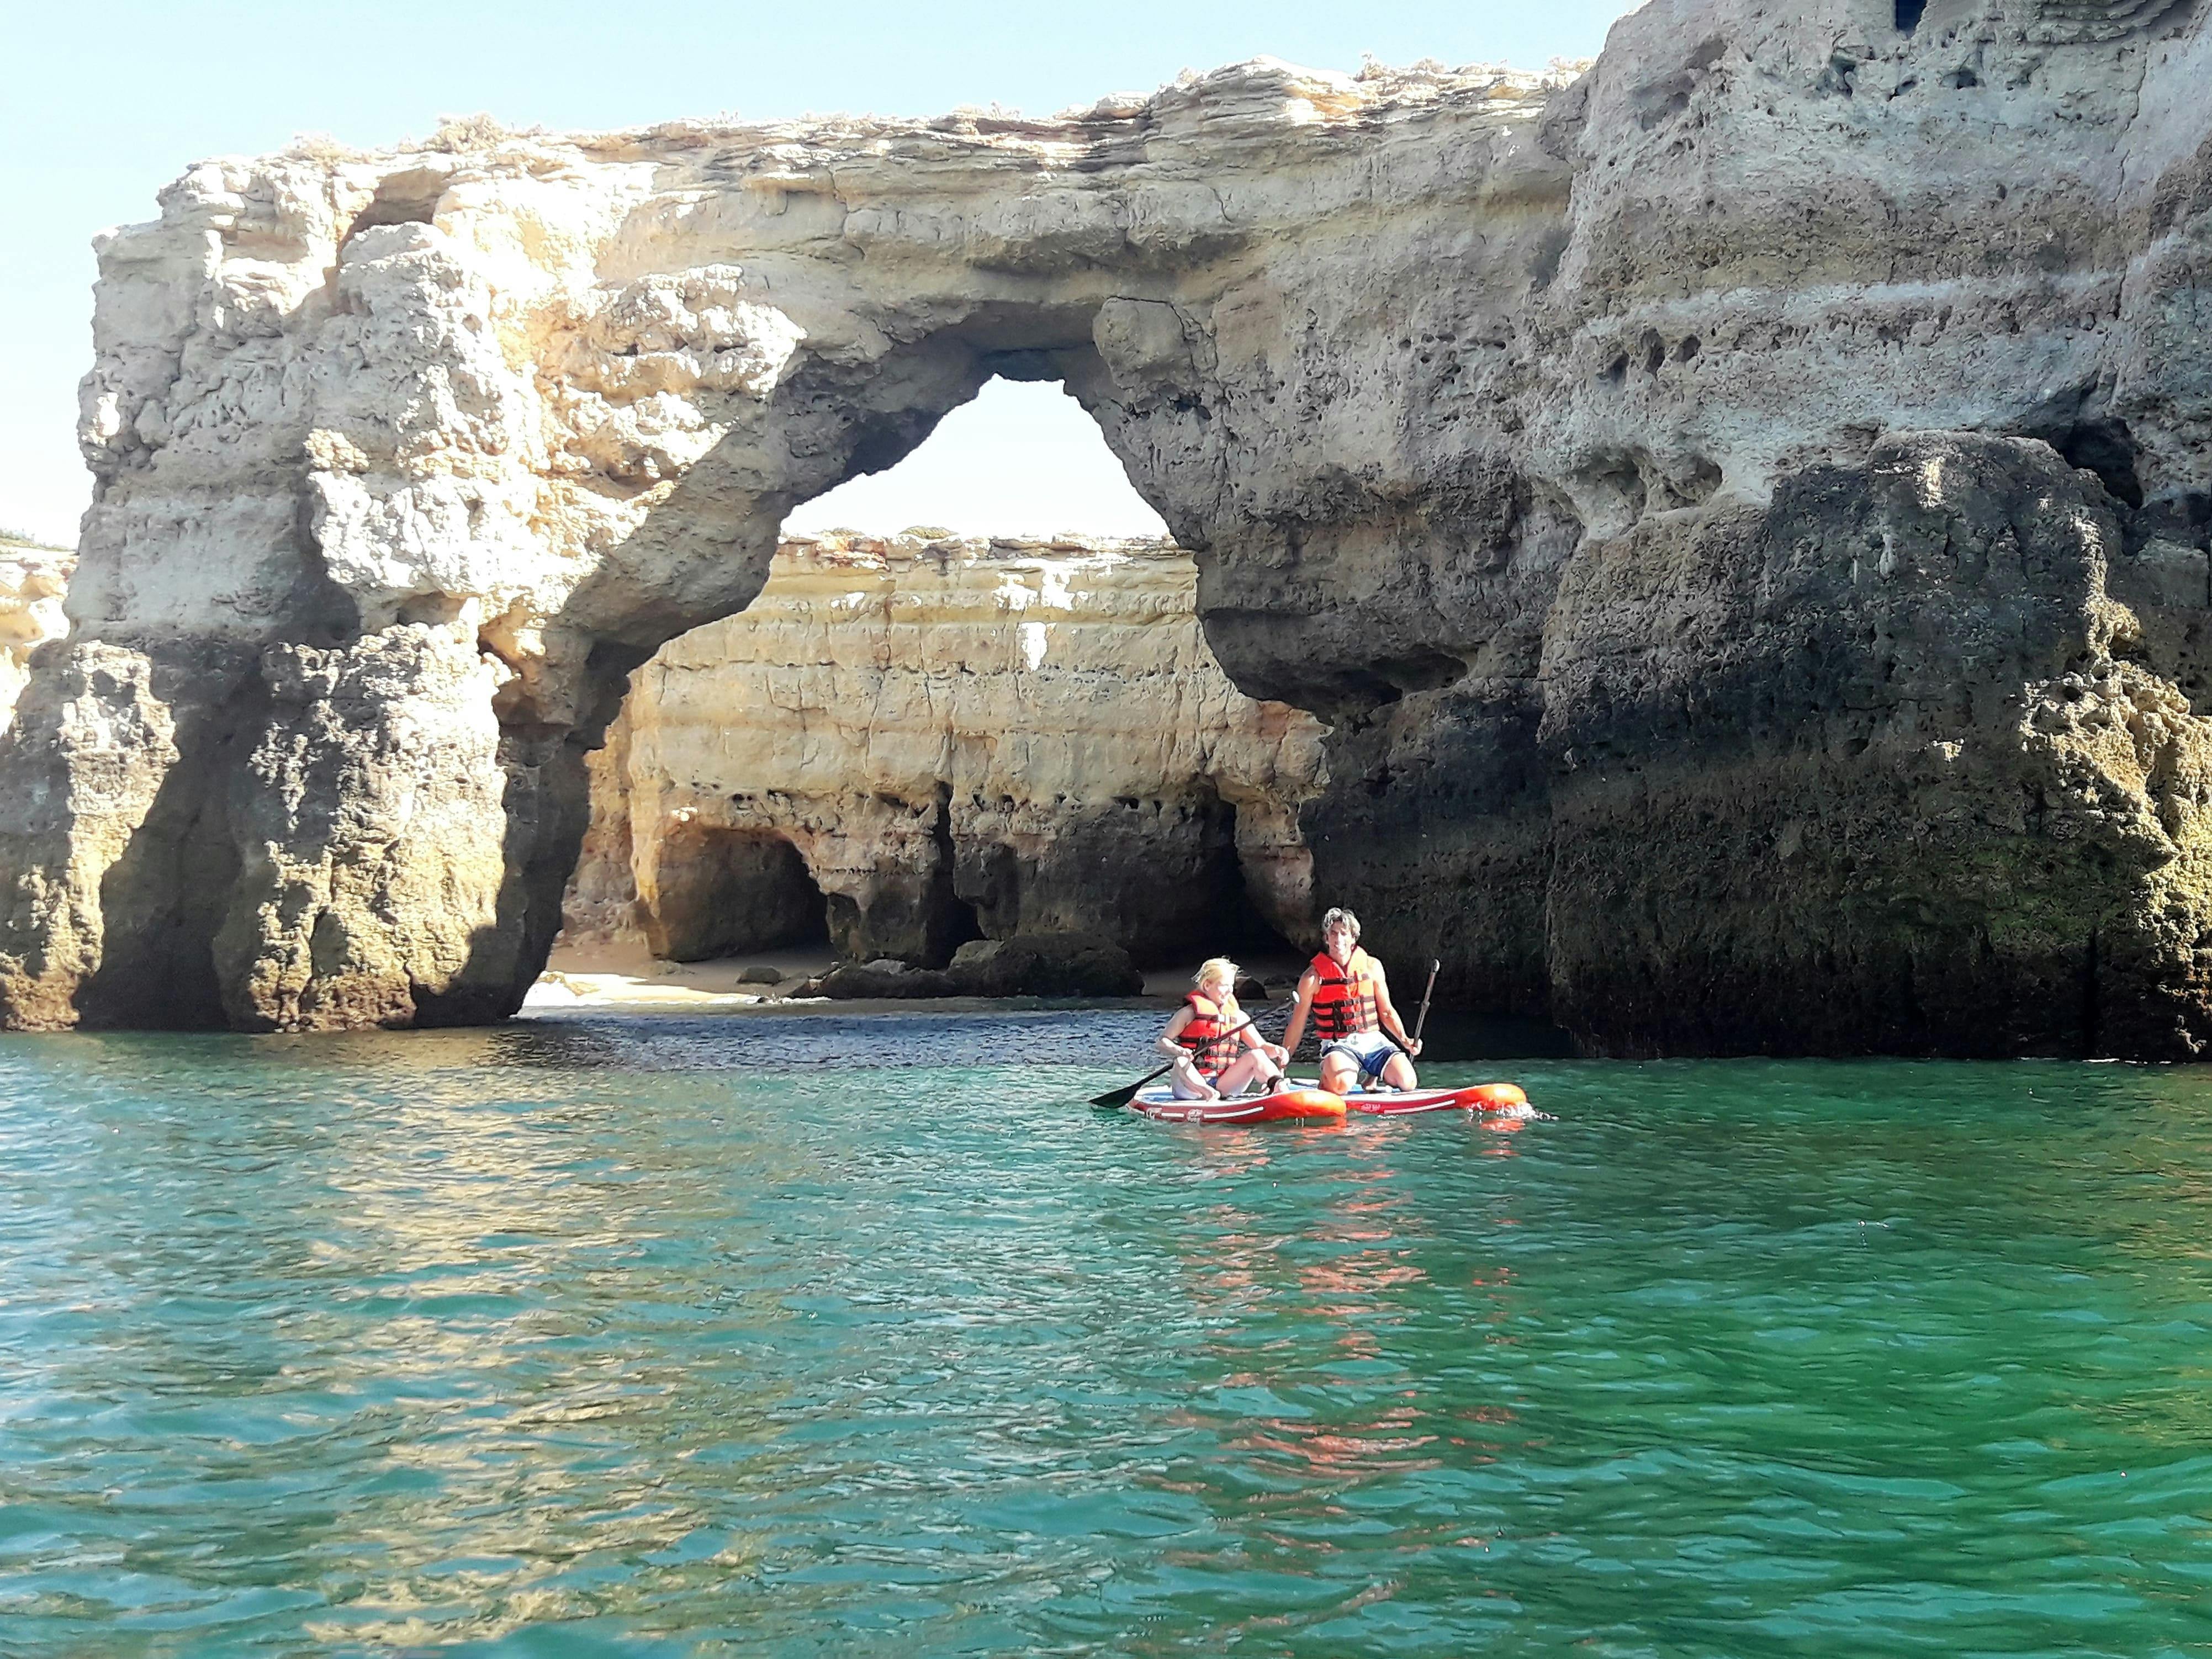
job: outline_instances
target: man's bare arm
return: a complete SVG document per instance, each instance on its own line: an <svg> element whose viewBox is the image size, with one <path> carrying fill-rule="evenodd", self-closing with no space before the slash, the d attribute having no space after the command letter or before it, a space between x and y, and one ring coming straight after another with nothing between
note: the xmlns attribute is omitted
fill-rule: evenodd
<svg viewBox="0 0 2212 1659"><path fill-rule="evenodd" d="M1385 1034L1410 1053L1413 1048L1413 1040L1408 1035L1390 997L1386 975L1380 964L1376 963L1376 994L1379 1020Z"/></svg>
<svg viewBox="0 0 2212 1659"><path fill-rule="evenodd" d="M1316 977L1310 969L1301 976L1297 985L1294 1008L1283 1039L1283 1047L1288 1054L1294 1054L1304 1035L1317 983Z"/></svg>

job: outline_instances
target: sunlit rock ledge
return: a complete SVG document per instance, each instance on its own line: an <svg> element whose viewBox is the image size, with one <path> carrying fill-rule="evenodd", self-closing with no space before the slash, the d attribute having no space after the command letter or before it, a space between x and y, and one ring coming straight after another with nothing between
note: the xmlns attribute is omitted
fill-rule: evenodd
<svg viewBox="0 0 2212 1659"><path fill-rule="evenodd" d="M566 906L569 940L644 935L657 955L684 961L771 948L824 933L839 956L941 966L963 939L1044 932L1096 933L1148 961L1279 935L1311 937L1310 858L1299 836L1298 809L1323 788L1322 725L1304 712L1237 692L1205 644L1194 608L1195 563L1167 541L831 535L785 539L761 593L744 613L679 636L641 668L605 746L592 757L592 820Z"/></svg>

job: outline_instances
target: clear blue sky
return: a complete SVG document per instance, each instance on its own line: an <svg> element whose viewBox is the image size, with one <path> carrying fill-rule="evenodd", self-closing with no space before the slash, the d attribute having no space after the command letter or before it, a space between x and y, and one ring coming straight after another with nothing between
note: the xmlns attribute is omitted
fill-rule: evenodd
<svg viewBox="0 0 2212 1659"><path fill-rule="evenodd" d="M74 447L75 383L89 362L90 236L105 226L153 217L155 191L198 158L269 151L309 131L368 148L428 133L442 114L487 112L509 125L589 130L724 112L763 118L842 110L923 115L993 101L1039 114L1263 53L1319 68L1356 70L1364 52L1386 61L1508 62L1524 68L1595 53L1628 0L1345 5L1341 0L1129 0L1090 7L872 0L708 5L691 0L534 0L531 4L417 0L322 7L253 0L51 3L12 9L0 110L6 160L0 163L0 314L9 319L9 349L0 356L0 520L69 544L90 488ZM908 464L1028 427L1018 398L1011 417L977 416L940 435ZM1042 441L1024 465L1052 464ZM1093 465L1097 455L1068 453L1069 466ZM870 510L898 518L896 501Z"/></svg>

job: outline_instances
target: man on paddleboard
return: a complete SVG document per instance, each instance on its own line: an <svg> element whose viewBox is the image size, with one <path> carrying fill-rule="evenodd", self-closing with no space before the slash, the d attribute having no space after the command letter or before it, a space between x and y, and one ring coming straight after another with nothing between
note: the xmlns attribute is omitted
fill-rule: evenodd
<svg viewBox="0 0 2212 1659"><path fill-rule="evenodd" d="M1410 1057L1420 1054L1420 1041L1409 1037L1391 1000L1382 966L1358 946L1360 922L1352 911L1340 908L1328 910L1322 923L1323 951L1315 957L1297 984L1296 1002L1282 1046L1294 1054L1310 1016L1322 1042L1320 1081L1322 1088L1340 1096L1377 1084L1398 1090L1413 1089L1419 1081Z"/></svg>

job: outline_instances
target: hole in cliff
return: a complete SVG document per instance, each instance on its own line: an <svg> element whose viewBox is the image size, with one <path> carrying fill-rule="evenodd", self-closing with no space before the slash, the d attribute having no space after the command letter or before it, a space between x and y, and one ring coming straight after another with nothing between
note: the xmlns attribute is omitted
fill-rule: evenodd
<svg viewBox="0 0 2212 1659"><path fill-rule="evenodd" d="M2049 440L2069 465L2092 472L2115 499L2139 509L2146 499L2136 466L2137 449L2125 422L2116 419L2079 423Z"/></svg>
<svg viewBox="0 0 2212 1659"><path fill-rule="evenodd" d="M1235 874L1234 891L1227 894L1220 911L1222 950L1248 960L1297 956L1297 947L1266 918L1255 898L1241 862L1232 860ZM1198 948L1205 948L1202 941L1194 941ZM1206 954L1219 954L1219 950L1208 950Z"/></svg>
<svg viewBox="0 0 2212 1659"><path fill-rule="evenodd" d="M1296 949L1268 919L1263 900L1238 851L1237 810L1232 804L1212 797L1194 806L1194 821L1203 824L1203 856L1194 877L1180 896L1178 924L1159 927L1139 953L1148 966L1178 964L1224 953L1246 960L1296 956Z"/></svg>
<svg viewBox="0 0 2212 1659"><path fill-rule="evenodd" d="M1379 659L1375 665L1386 680L1401 694L1439 689L1456 683L1467 674L1468 664L1459 658L1435 649L1424 648Z"/></svg>
<svg viewBox="0 0 2212 1659"><path fill-rule="evenodd" d="M397 620L403 624L421 624L441 628L453 623L460 616L466 603L461 597L441 592L415 594L400 603Z"/></svg>
<svg viewBox="0 0 2212 1659"><path fill-rule="evenodd" d="M951 785L940 781L935 790L931 836L936 854L927 899L930 912L915 942L919 955L909 955L919 965L933 969L947 964L961 945L987 937L979 906L958 892L958 855L951 829Z"/></svg>
<svg viewBox="0 0 2212 1659"><path fill-rule="evenodd" d="M1057 382L992 378L974 399L948 413L919 444L916 430L927 416L910 413L880 417L854 451L852 477L793 511L783 527L788 533L811 533L847 526L888 535L909 526L927 526L967 536L1048 537L1069 532L1118 537L1166 536L1167 526L1136 491L1094 422Z"/></svg>
<svg viewBox="0 0 2212 1659"><path fill-rule="evenodd" d="M830 939L826 900L799 853L790 842L773 833L702 826L695 823L673 827L661 839L655 902L644 908L645 932L653 956L678 962L698 961L770 949L826 945Z"/></svg>
<svg viewBox="0 0 2212 1659"><path fill-rule="evenodd" d="M347 235L371 227L413 222L431 223L434 218L436 206L447 186L447 174L435 169L412 169L388 176L380 185L371 202L354 221Z"/></svg>
<svg viewBox="0 0 2212 1659"><path fill-rule="evenodd" d="M948 894L944 908L941 923L942 955L948 961L962 945L986 937L976 907L955 895Z"/></svg>
<svg viewBox="0 0 2212 1659"><path fill-rule="evenodd" d="M1926 9L1927 0L1895 0L1894 9L1895 27L1900 32L1910 33L1915 31L1923 19Z"/></svg>

